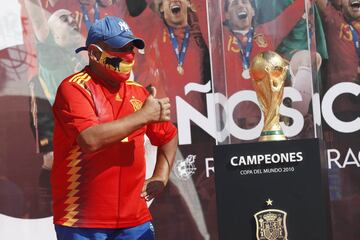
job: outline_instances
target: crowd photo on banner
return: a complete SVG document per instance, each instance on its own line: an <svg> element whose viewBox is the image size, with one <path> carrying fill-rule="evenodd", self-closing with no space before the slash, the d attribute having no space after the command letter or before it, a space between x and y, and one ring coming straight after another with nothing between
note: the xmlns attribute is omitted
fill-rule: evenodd
<svg viewBox="0 0 360 240"><path fill-rule="evenodd" d="M156 239L193 240L218 240L217 206L216 201L213 150L214 145L257 142L264 122L249 71L251 60L259 53L270 50L279 53L289 65L285 83L284 97L280 110L280 120L287 139L321 138L325 141L332 231L333 240L360 240L360 46L360 1L356 0L16 0L2 1L0 16L0 145L0 239L12 239L13 234L22 235L18 239L55 240L53 222L51 178L54 157L53 140L54 119L52 110L59 85L67 77L81 71L89 64L87 51L75 53L76 48L84 46L90 27L105 16L115 16L125 20L135 35L144 40L145 49L135 49L135 64L129 79L144 86L157 98L169 97L171 105L170 121L178 128L178 143L174 164L164 191L157 197L147 203L152 216ZM146 179L151 177L155 167L157 147L145 136Z"/></svg>

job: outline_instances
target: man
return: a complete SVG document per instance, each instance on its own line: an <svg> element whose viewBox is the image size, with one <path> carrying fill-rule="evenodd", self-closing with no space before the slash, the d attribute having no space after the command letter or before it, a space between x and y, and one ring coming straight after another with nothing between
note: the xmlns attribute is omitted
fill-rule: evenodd
<svg viewBox="0 0 360 240"><path fill-rule="evenodd" d="M176 110L176 97L180 97L200 113L207 117L206 98L206 93L211 91L210 60L207 46L200 28L201 21L198 17L199 11L195 11L195 3L199 6L196 10L205 5L202 1L188 0L156 0L152 1L136 0L126 1L131 16L138 16L133 21L140 21L135 25L138 32L144 32L147 44L144 54L137 54L137 67L134 71L135 79L144 85L150 84L155 87L157 96L169 96L171 103L171 121L176 122L182 117ZM194 145L183 145L178 147L176 162L185 162L189 155L196 154L195 166L197 170L186 182L182 180L174 174L170 175L170 183L164 194L153 202L150 209L156 220L161 225L158 229L157 235L160 239L164 238L171 239L185 239L190 235L192 240L203 239L209 239L210 235L217 236L215 212L208 212L202 200L196 185L196 181L205 170L202 160L211 155L211 147L214 143L214 139L208 135L199 127L191 123L191 135ZM191 82L193 86L205 85L202 92L194 91L186 91L185 86ZM166 219L169 214L173 216L171 220ZM177 172L179 168L175 167L173 173ZM178 207L173 208L174 204Z"/></svg>
<svg viewBox="0 0 360 240"><path fill-rule="evenodd" d="M204 85L210 81L210 66L208 49L202 35L197 14L192 8L192 3L188 0L163 0L161 1L154 1L152 5L145 9L139 17L142 22L139 26L138 32L147 32L146 38L147 46L145 54L139 55L137 61L143 63L135 69L134 73L137 81L145 85L151 84L156 88L158 96L168 96L173 104L171 110L171 121L177 122L175 98L177 96L182 98L203 114L206 115L205 98L205 94L194 91L190 91L186 95L184 87L189 83L194 83ZM132 5L142 6L142 0L132 1ZM149 28L155 29L153 31L146 31ZM130 9L129 2L127 2Z"/></svg>
<svg viewBox="0 0 360 240"><path fill-rule="evenodd" d="M323 17L329 55L327 74L326 89L327 89L340 82L356 82L360 85L359 74L360 73L359 62L360 52L358 47L356 47L356 42L359 38L360 24L360 2L353 0L345 0L337 1L340 5L339 10L326 0L317 0L316 2ZM359 101L348 97L342 97L334 102L334 109L337 113L354 112L356 118L356 112L359 108ZM353 119L350 115L348 120Z"/></svg>
<svg viewBox="0 0 360 240"><path fill-rule="evenodd" d="M83 68L84 62L80 57L75 55L74 51L78 45L82 42L82 40L78 24L73 13L66 9L58 9L47 18L40 0L25 0L25 6L32 23L37 42L36 43L39 65L39 80L50 103L53 104L55 96L56 90L62 79L71 74ZM62 64L58 64L60 60Z"/></svg>
<svg viewBox="0 0 360 240"><path fill-rule="evenodd" d="M305 9L304 4L304 0L296 0L273 20L257 26L254 22L255 12L254 0L224 0L224 19L225 17L224 39L226 75L226 93L229 97L241 90L253 90L252 83L250 78L249 69L252 57L261 52L269 50L274 51L293 28L298 21L303 16ZM249 129L258 124L261 114L259 107L252 102L243 102L238 104L234 111L234 117L235 123L244 129ZM245 136L241 136L243 139L250 140Z"/></svg>
<svg viewBox="0 0 360 240"><path fill-rule="evenodd" d="M55 121L54 138L54 162L52 175L54 222L58 240L154 239L149 211L145 200L151 200L161 192L167 182L174 159L177 144L176 129L170 122L170 104L168 98L156 99L148 94L144 88L129 78L134 61L134 47L144 49L144 41L134 37L129 27L123 20L116 17L108 16L93 24L89 30L86 46L77 50L88 50L90 65L80 72L65 79L59 87L53 109ZM153 176L145 181L144 133L148 136L152 144L158 146L157 160Z"/></svg>
<svg viewBox="0 0 360 240"><path fill-rule="evenodd" d="M336 85L344 82L360 85L359 43L360 23L360 2L356 0L335 0L331 1L323 0L317 0L316 2L321 14L324 25L329 55L329 59L327 63L325 82L325 92ZM350 166L344 168L332 167L329 171L329 181L333 183L330 185L333 238L337 240L342 239L354 240L359 238L360 232L358 219L360 214L359 199L360 199L359 168ZM359 143L360 131L349 133L344 133L333 129L329 126L325 124L324 131L324 137L328 149L335 149L341 157L337 162L347 163L356 158L351 156L351 151L355 153L359 151ZM336 117L341 121L348 122L353 121L359 117L360 103L360 95L356 96L351 94L340 94L333 103L332 109Z"/></svg>
<svg viewBox="0 0 360 240"><path fill-rule="evenodd" d="M78 71L85 65L85 61L74 53L75 48L81 43L82 39L77 22L73 13L66 9L58 9L47 18L46 13L40 0L26 0L24 3L36 37L36 46L38 65L38 73L32 79L29 84L31 95L31 124L34 134L38 153L42 154L43 162L39 178L39 204L38 217L47 217L52 215L51 208L51 199L50 174L53 162L53 119L50 106L54 103L56 91L60 83L65 77Z"/></svg>

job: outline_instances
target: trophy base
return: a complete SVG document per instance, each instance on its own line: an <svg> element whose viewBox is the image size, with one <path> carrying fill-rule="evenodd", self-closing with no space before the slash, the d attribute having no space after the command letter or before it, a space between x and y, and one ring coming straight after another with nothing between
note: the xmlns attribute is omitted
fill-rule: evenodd
<svg viewBox="0 0 360 240"><path fill-rule="evenodd" d="M261 134L260 139L259 137L259 142L272 141L279 141L286 140L286 138L282 130L276 130L274 131L263 131Z"/></svg>

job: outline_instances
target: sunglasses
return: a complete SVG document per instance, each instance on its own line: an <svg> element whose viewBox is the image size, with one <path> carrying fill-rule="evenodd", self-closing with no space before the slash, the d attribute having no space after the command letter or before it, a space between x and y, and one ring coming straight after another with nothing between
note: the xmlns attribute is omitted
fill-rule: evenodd
<svg viewBox="0 0 360 240"><path fill-rule="evenodd" d="M118 52L126 53L127 52L132 52L134 50L134 46L132 44L128 44L125 46L120 48L112 49L111 50L111 51Z"/></svg>

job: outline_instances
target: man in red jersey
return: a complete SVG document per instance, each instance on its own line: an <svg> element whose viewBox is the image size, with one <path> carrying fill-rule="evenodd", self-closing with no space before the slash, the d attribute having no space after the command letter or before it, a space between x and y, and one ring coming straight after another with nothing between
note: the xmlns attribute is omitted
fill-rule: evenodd
<svg viewBox="0 0 360 240"><path fill-rule="evenodd" d="M136 80L145 85L151 84L156 88L158 96L168 96L173 104L171 108L171 121L176 122L179 114L176 111L176 97L180 97L205 116L207 112L206 108L205 93L210 92L211 88L210 79L210 65L208 48L200 28L200 22L198 16L189 0L163 0L161 1L155 1L143 10L139 18L143 23L136 26L138 32L144 31L144 37L147 43L147 47L144 54L136 56L139 64L135 67L134 73ZM191 87L191 85L201 85L204 90L199 92ZM141 6L145 1L138 0L131 4ZM153 29L149 32L145 29Z"/></svg>
<svg viewBox="0 0 360 240"><path fill-rule="evenodd" d="M80 72L65 79L59 87L53 107L55 121L54 138L54 161L52 176L54 222L58 240L95 240L154 239L153 229L150 222L151 217L145 201L152 199L162 191L167 182L174 159L177 144L176 129L170 122L170 104L168 98L156 99L148 94L145 88L129 78L134 61L134 46L140 49L144 48L144 40L134 37L128 25L123 20L116 17L107 16L91 26L86 43L86 47L80 48L76 51L87 50L89 53L90 64ZM158 146L157 160L153 176L145 181L144 133L148 136L152 144Z"/></svg>
<svg viewBox="0 0 360 240"><path fill-rule="evenodd" d="M328 49L329 53L329 58L325 85L327 90L336 84L342 82L351 82L360 84L360 66L359 62L360 54L359 40L360 24L360 1L348 0L334 1L334 3L330 3L326 0L317 0L316 2L322 14L324 23ZM333 110L339 114L347 112L356 112L355 116L360 106L358 99L356 102L356 98L344 95L334 102ZM346 121L353 119L350 116L350 119L346 119ZM339 8L338 10L335 6Z"/></svg>
<svg viewBox="0 0 360 240"><path fill-rule="evenodd" d="M135 80L145 85L151 84L155 88L157 97L168 96L172 104L170 120L177 123L187 121L184 112L178 109L185 105L190 106L197 112L196 117L200 115L207 116L206 93L211 92L210 60L206 40L207 34L203 34L201 27L201 21L206 24L206 18L201 19L201 13L206 14L200 9L205 9L206 5L204 1L196 0L127 0L126 2L131 16L136 16L133 21L139 23L134 25L135 31L143 33L147 46L144 52L136 56L137 64L134 69ZM211 147L216 141L191 120L191 134L192 142L198 145L182 145L178 146L175 166L165 193L155 200L150 207L151 212L155 218L154 223L162 224L157 230L157 236L161 239L185 239L190 238L194 240L201 239L209 239L212 231L213 237L217 235L215 212L208 213L206 202L204 202L196 185L198 177L205 176L205 164L201 161L207 156L211 156ZM185 163L193 154L197 155L195 163L196 172L185 181L179 177L179 163ZM168 215L174 216L170 220L166 219Z"/></svg>
<svg viewBox="0 0 360 240"><path fill-rule="evenodd" d="M224 56L226 79L226 93L229 97L237 95L239 99L239 91L249 90L253 90L252 84L249 72L250 63L252 58L259 53L270 50L274 51L293 28L305 12L305 7L304 0L296 0L272 21L257 25L254 21L256 12L254 0L224 0L224 23L225 27L223 32L224 40ZM258 124L261 117L261 113L259 107L253 102L247 101L243 101L234 108L234 123L243 129L251 129ZM253 140L253 138L242 136L246 140Z"/></svg>
<svg viewBox="0 0 360 240"><path fill-rule="evenodd" d="M359 45L360 23L360 2L357 0L317 0L316 2L319 8L323 18L329 56L327 64L325 82L325 94L330 93L329 89L333 90L337 87L347 84L346 90L356 89L360 84L360 49ZM333 240L344 239L354 240L359 238L360 232L358 217L360 213L359 201L360 197L360 182L359 167L346 165L352 160L357 161L357 156L352 154L360 151L359 143L360 131L351 132L342 132L338 130L334 130L330 125L324 125L324 138L328 149L335 149L339 157L338 161L344 164L342 167L329 167L329 179L333 180L330 187L331 199L331 212L332 218ZM347 122L355 121L360 115L360 94L354 95L350 93L338 95L332 105L332 110L334 114L340 121ZM328 124L332 121L325 118Z"/></svg>

